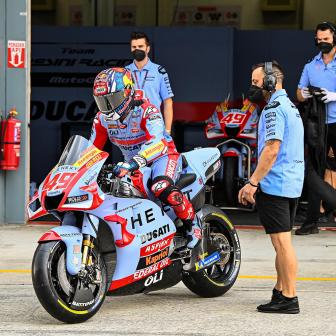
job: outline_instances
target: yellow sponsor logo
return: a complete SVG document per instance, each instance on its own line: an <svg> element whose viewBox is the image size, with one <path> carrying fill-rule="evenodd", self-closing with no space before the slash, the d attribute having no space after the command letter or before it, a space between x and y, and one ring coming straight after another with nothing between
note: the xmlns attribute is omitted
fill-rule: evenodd
<svg viewBox="0 0 336 336"><path fill-rule="evenodd" d="M98 154L91 159L91 160L86 163L86 168L90 168L92 166L97 162L101 160L102 156L99 152Z"/></svg>
<svg viewBox="0 0 336 336"><path fill-rule="evenodd" d="M86 163L97 154L101 152L99 149L95 148L94 148L90 150L77 161L75 162L73 166L77 167L81 167L82 166Z"/></svg>
<svg viewBox="0 0 336 336"><path fill-rule="evenodd" d="M146 158L148 158L154 155L162 152L165 147L165 146L161 141L160 143L153 146L144 151L144 153L142 155Z"/></svg>

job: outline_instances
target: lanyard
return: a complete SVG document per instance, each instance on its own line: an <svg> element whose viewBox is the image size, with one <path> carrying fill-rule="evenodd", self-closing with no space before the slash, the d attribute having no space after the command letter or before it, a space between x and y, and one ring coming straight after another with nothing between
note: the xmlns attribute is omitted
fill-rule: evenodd
<svg viewBox="0 0 336 336"><path fill-rule="evenodd" d="M148 75L149 70L145 70L146 72L145 76L142 83L141 88L138 81L138 78L136 72L138 71L134 71L133 73L135 77L135 81L138 89L139 89L143 90L144 88L145 83Z"/></svg>

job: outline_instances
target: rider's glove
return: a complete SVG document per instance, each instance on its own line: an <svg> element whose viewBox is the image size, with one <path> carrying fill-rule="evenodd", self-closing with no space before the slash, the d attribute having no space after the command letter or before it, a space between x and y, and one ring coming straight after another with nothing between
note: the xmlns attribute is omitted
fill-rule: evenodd
<svg viewBox="0 0 336 336"><path fill-rule="evenodd" d="M307 87L303 87L301 90L301 94L304 99L307 99L312 98L312 95Z"/></svg>
<svg viewBox="0 0 336 336"><path fill-rule="evenodd" d="M321 88L321 93L323 96L322 95L321 99L324 103L328 103L334 101L336 101L336 92L331 92L324 88Z"/></svg>
<svg viewBox="0 0 336 336"><path fill-rule="evenodd" d="M146 166L147 162L146 163L146 159L139 155L135 155L129 162L130 163L124 162L120 162L115 166L113 170L113 174L118 177L122 177L129 173L131 173L140 168Z"/></svg>
<svg viewBox="0 0 336 336"><path fill-rule="evenodd" d="M131 160L129 163L125 162L119 162L113 169L113 174L118 177L123 177L127 174L132 172L138 169L139 167L136 163L136 162Z"/></svg>

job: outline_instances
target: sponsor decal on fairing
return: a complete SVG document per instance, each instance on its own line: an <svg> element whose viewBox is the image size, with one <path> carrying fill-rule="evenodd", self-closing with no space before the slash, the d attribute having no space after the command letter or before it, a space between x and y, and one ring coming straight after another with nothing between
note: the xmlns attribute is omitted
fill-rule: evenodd
<svg viewBox="0 0 336 336"><path fill-rule="evenodd" d="M168 256L169 252L169 248L167 248L161 251L156 254L148 256L145 259L146 266L148 266L154 264Z"/></svg>
<svg viewBox="0 0 336 336"><path fill-rule="evenodd" d="M158 251L170 246L171 243L174 236L174 234L173 234L169 236L151 244L141 247L140 256L144 257L155 253Z"/></svg>
<svg viewBox="0 0 336 336"><path fill-rule="evenodd" d="M159 237L170 232L170 228L169 224L167 224L157 229L156 229L140 236L141 242L143 244Z"/></svg>
<svg viewBox="0 0 336 336"><path fill-rule="evenodd" d="M78 203L80 202L87 201L89 198L88 194L83 194L85 195L80 195L67 197L67 199L65 203L68 204Z"/></svg>
<svg viewBox="0 0 336 336"><path fill-rule="evenodd" d="M162 269L159 273L155 273L155 274L148 277L144 283L145 287L147 287L158 282L162 280L163 276L163 271Z"/></svg>
<svg viewBox="0 0 336 336"><path fill-rule="evenodd" d="M144 269L138 270L134 273L134 280L137 281L142 279L150 275L159 271L165 267L171 264L171 260L167 257L159 262Z"/></svg>

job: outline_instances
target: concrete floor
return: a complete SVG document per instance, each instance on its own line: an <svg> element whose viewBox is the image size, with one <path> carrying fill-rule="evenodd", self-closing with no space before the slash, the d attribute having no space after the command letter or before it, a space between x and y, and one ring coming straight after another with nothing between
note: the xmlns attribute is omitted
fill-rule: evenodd
<svg viewBox="0 0 336 336"><path fill-rule="evenodd" d="M302 312L297 315L273 315L257 313L255 309L258 304L268 301L275 280L267 278L274 275L273 261L274 253L267 236L261 231L239 230L243 255L240 277L233 288L224 296L212 299L202 299L191 293L182 283L170 289L149 294L124 297L108 297L101 309L92 319L81 325L68 325L60 323L46 313L35 296L29 271L37 239L43 232L48 230L49 226L0 226L0 335L113 335L259 335L322 335L327 336L336 335L336 232L321 232L317 235L302 237L293 237L299 261L298 292ZM16 270L12 274L9 270Z"/></svg>

